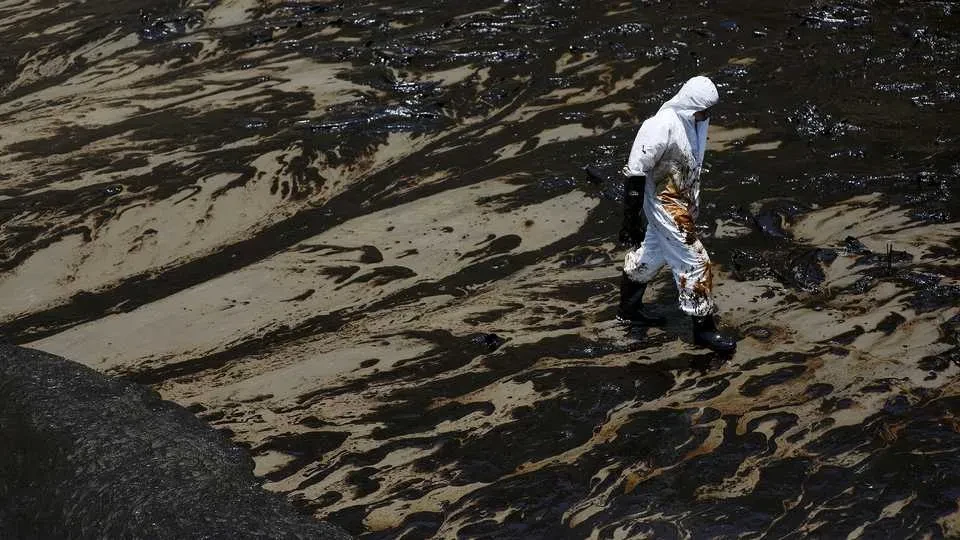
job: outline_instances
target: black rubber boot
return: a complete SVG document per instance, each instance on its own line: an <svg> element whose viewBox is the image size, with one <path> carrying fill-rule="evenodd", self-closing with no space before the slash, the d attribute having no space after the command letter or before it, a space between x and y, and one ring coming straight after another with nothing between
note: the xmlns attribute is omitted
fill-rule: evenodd
<svg viewBox="0 0 960 540"><path fill-rule="evenodd" d="M714 317L712 316L700 317L693 316L693 325L694 343L720 353L733 353L736 349L736 341L733 337L718 330L715 323Z"/></svg>
<svg viewBox="0 0 960 540"><path fill-rule="evenodd" d="M640 283L632 281L624 272L622 275L620 304L617 317L620 321L625 323L649 326L663 326L666 322L665 318L658 316L646 313L643 305L642 298L646 288L646 283Z"/></svg>

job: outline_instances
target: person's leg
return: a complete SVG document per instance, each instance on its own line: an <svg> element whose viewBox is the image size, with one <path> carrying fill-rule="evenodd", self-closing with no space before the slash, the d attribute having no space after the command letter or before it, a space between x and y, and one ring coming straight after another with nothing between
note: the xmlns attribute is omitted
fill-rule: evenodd
<svg viewBox="0 0 960 540"><path fill-rule="evenodd" d="M624 260L624 273L633 281L639 283L645 283L653 279L666 262L665 256L661 248L661 242L655 230L648 230L640 247L627 251Z"/></svg>
<svg viewBox="0 0 960 540"><path fill-rule="evenodd" d="M660 242L655 231L649 229L640 247L636 249L628 251L625 257L621 285L620 304L617 317L622 321L650 325L661 325L665 323L664 318L651 315L644 311L642 298L647 284L659 271L665 263L665 259L660 247Z"/></svg>
<svg viewBox="0 0 960 540"><path fill-rule="evenodd" d="M736 341L730 336L717 330L713 314L717 311L713 298L713 273L709 256L699 240L694 240L691 244L677 242L673 239L665 239L662 246L667 262L671 266L678 291L680 309L693 318L694 343L719 352L732 352L736 347Z"/></svg>
<svg viewBox="0 0 960 540"><path fill-rule="evenodd" d="M692 244L679 246L670 251L672 256L668 258L677 285L680 309L686 314L697 317L704 317L712 314L717 310L712 296L713 286L713 280L712 269L709 257L699 240Z"/></svg>

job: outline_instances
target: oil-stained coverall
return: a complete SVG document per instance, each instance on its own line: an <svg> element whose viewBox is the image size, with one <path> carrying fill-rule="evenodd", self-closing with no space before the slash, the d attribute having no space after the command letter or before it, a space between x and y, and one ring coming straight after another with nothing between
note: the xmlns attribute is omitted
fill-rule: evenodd
<svg viewBox="0 0 960 540"><path fill-rule="evenodd" d="M628 198L631 184L637 191L642 180L642 208L647 220L646 234L640 247L627 251L624 263L624 295L621 299L621 317L627 319L645 319L641 312L643 287L665 264L671 268L679 293L679 303L682 311L694 317L695 342L719 350L735 347L735 342L715 330L712 314L717 310L712 297L713 279L710 259L699 239L695 226L699 208L700 174L706 148L709 119L696 120L695 114L708 109L718 102L719 96L715 85L706 77L699 76L688 80L674 97L662 105L657 114L644 122L638 131L624 173L628 178ZM709 337L720 339L724 343L710 343Z"/></svg>

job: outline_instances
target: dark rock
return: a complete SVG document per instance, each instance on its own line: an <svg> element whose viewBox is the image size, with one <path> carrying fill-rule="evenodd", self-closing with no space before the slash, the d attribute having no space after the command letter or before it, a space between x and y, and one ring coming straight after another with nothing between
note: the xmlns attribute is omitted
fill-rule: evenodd
<svg viewBox="0 0 960 540"><path fill-rule="evenodd" d="M5 436L0 458L0 538L262 538L345 539L350 537L338 527L300 514L279 495L264 491L253 473L253 461L246 451L234 445L183 407L164 400L146 386L113 379L81 365L50 354L8 345L0 345L0 428Z"/></svg>
<svg viewBox="0 0 960 540"><path fill-rule="evenodd" d="M501 346L507 340L493 333L489 333L487 334L480 334L475 336L470 340L475 344L479 345L491 351L495 350Z"/></svg>

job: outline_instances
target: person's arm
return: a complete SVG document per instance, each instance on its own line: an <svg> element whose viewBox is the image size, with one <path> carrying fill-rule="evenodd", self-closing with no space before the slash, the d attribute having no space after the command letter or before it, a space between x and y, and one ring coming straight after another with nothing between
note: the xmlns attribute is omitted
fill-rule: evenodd
<svg viewBox="0 0 960 540"><path fill-rule="evenodd" d="M646 175L651 173L657 162L662 156L669 133L665 134L656 119L652 118L644 122L639 130L634 142L627 164L622 170L626 178L624 184L624 208L623 221L619 235L621 243L630 246L637 246L643 241L645 234L645 225L642 214L643 199L646 180Z"/></svg>
<svg viewBox="0 0 960 540"><path fill-rule="evenodd" d="M644 122L640 128L634 141L627 164L623 170L624 174L629 177L648 176L662 156L669 139L669 128L665 126L655 117Z"/></svg>

